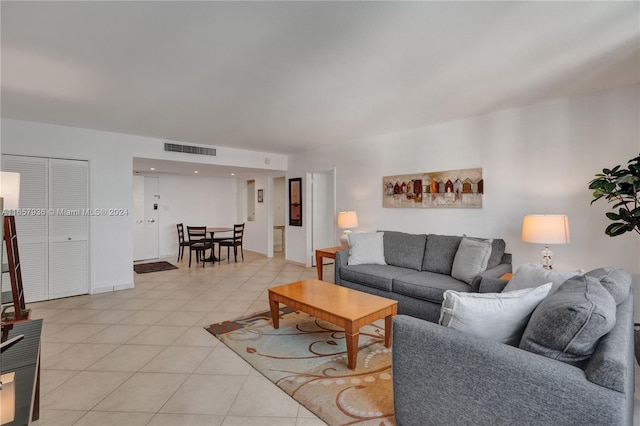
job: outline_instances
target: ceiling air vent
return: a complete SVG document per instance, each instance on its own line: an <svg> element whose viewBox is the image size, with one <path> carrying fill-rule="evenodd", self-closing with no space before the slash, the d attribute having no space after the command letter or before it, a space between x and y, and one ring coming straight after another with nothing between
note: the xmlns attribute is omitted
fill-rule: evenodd
<svg viewBox="0 0 640 426"><path fill-rule="evenodd" d="M212 156L216 156L216 148L208 148L169 143L164 143L164 151L173 152L177 152L191 154L203 155Z"/></svg>

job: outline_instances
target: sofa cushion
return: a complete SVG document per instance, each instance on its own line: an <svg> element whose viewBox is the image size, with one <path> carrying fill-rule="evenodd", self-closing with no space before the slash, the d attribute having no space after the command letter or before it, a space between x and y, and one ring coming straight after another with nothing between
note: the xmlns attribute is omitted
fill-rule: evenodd
<svg viewBox="0 0 640 426"><path fill-rule="evenodd" d="M384 234L380 232L375 233L348 233L348 240L350 247L349 252L348 265L377 264L385 266L383 238Z"/></svg>
<svg viewBox="0 0 640 426"><path fill-rule="evenodd" d="M613 297L600 283L596 278L583 275L569 279L558 288L556 292L548 296L534 311L526 328L519 346L522 349L573 365L580 366L582 362L591 356L600 338L609 332L614 327L616 319L616 305Z"/></svg>
<svg viewBox="0 0 640 426"><path fill-rule="evenodd" d="M442 303L443 299L443 295L445 291L451 289L463 292L470 292L470 286L450 276L426 271L421 271L402 275L394 279L392 288L394 292L418 299L430 301L436 303Z"/></svg>
<svg viewBox="0 0 640 426"><path fill-rule="evenodd" d="M631 276L629 272L619 267L609 267L607 268L601 268L595 269L586 273L587 276L591 276L597 278L603 286L613 297L617 306L628 297L631 284Z"/></svg>
<svg viewBox="0 0 640 426"><path fill-rule="evenodd" d="M454 259L461 241L463 237L457 236L452 236L429 234L427 237L426 249L422 266L422 270L441 274L450 275L452 268Z"/></svg>
<svg viewBox="0 0 640 426"><path fill-rule="evenodd" d="M453 262L451 274L452 277L470 284L475 276L486 270L492 247L492 240L481 240L464 237L460 243Z"/></svg>
<svg viewBox="0 0 640 426"><path fill-rule="evenodd" d="M553 284L548 283L539 287L514 291L506 293L461 293L451 290L445 290L439 323L444 326L485 338L512 345L517 345L520 339L531 314L538 305L547 295Z"/></svg>
<svg viewBox="0 0 640 426"><path fill-rule="evenodd" d="M410 270L404 268L388 265L354 265L352 266L344 266L339 269L340 279L349 281L386 291L392 291L392 282L394 278L407 274Z"/></svg>
<svg viewBox="0 0 640 426"><path fill-rule="evenodd" d="M423 259L426 247L427 236L423 234L418 235L392 231L384 231L384 252L385 262L390 265L408 268L420 271L422 267Z"/></svg>
<svg viewBox="0 0 640 426"><path fill-rule="evenodd" d="M513 277L502 291L506 292L528 288L533 288L549 282L553 282L552 294L562 284L567 280L567 275L546 269L538 264L529 263L520 266L516 271Z"/></svg>
<svg viewBox="0 0 640 426"><path fill-rule="evenodd" d="M505 252L506 248L506 242L502 239L492 239L492 246L491 255L488 262L487 269L491 269L501 264L503 256Z"/></svg>

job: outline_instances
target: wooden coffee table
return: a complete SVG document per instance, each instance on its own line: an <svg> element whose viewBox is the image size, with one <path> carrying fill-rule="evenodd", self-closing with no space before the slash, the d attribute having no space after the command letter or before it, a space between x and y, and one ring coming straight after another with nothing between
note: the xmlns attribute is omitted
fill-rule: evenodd
<svg viewBox="0 0 640 426"><path fill-rule="evenodd" d="M385 347L391 347L392 317L397 314L397 301L369 294L315 279L309 279L268 289L271 314L274 328L279 329L279 302L345 329L345 335L349 368L354 369L356 365L359 335L359 328L381 318L385 318Z"/></svg>

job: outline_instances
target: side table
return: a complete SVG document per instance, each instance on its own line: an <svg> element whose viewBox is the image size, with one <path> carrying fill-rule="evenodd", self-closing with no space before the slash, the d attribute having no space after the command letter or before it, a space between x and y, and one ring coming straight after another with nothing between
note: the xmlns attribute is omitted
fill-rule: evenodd
<svg viewBox="0 0 640 426"><path fill-rule="evenodd" d="M341 246L336 246L334 247L320 249L316 249L315 253L317 272L318 279L321 280L323 279L323 258L335 259L335 253L345 249Z"/></svg>

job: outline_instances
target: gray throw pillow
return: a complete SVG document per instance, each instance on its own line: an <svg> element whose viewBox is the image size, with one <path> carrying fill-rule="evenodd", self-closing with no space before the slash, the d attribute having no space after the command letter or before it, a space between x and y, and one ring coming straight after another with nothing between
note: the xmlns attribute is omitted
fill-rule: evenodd
<svg viewBox="0 0 640 426"><path fill-rule="evenodd" d="M451 276L470 285L475 276L486 270L491 251L492 244L492 240L480 240L463 237L456 254L453 262Z"/></svg>
<svg viewBox="0 0 640 426"><path fill-rule="evenodd" d="M539 264L528 263L520 266L516 271L513 277L502 291L506 292L528 288L536 287L549 282L553 283L553 288L550 293L554 293L567 279L565 274L546 269Z"/></svg>
<svg viewBox="0 0 640 426"><path fill-rule="evenodd" d="M596 278L588 276L577 276L568 280L559 287L556 292L550 295L540 303L532 315L523 334L519 348L573 365L579 366L593 354L600 338L609 332L615 326L616 318L616 305L612 296L600 283Z"/></svg>
<svg viewBox="0 0 640 426"><path fill-rule="evenodd" d="M490 239L474 237L468 237L468 238L481 241L492 241L491 254L487 265L487 269L491 269L497 266L501 263L506 247L506 242L502 239Z"/></svg>
<svg viewBox="0 0 640 426"><path fill-rule="evenodd" d="M429 234L427 238L426 250L422 266L422 270L432 272L448 275L451 275L453 262L462 238L461 236L452 236Z"/></svg>
<svg viewBox="0 0 640 426"><path fill-rule="evenodd" d="M424 233L419 235L393 231L384 231L384 254L386 263L390 265L414 269L420 271L422 266L426 245L427 236Z"/></svg>
<svg viewBox="0 0 640 426"><path fill-rule="evenodd" d="M628 297L632 279L630 273L619 267L609 267L607 268L599 268L588 272L585 275L597 278L603 286L613 297L617 306L621 303Z"/></svg>

